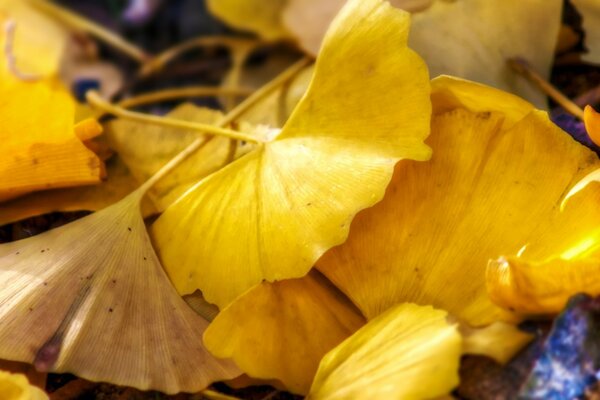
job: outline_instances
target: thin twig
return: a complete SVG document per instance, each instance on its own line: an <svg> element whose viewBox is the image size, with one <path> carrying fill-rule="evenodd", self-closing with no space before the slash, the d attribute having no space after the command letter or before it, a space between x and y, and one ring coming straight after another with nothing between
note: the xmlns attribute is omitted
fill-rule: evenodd
<svg viewBox="0 0 600 400"><path fill-rule="evenodd" d="M545 93L549 96L568 112L580 119L583 120L583 110L576 104L540 75L527 60L518 57L507 60L508 64L513 70L522 75L541 89Z"/></svg>

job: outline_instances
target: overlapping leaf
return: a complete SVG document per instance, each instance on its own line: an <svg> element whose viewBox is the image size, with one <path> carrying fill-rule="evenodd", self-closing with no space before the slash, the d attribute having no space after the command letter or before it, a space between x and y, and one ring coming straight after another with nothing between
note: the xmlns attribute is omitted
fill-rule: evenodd
<svg viewBox="0 0 600 400"><path fill-rule="evenodd" d="M0 370L0 397L4 400L48 400L48 396L40 389L30 384L25 376L21 374L12 374L8 372Z"/></svg>
<svg viewBox="0 0 600 400"><path fill-rule="evenodd" d="M377 0L351 0L333 24L317 63L314 77L309 90L277 137L200 182L164 212L153 226L152 231L160 255L174 285L183 294L201 289L207 300L223 307L249 288L265 279L270 281L305 275L322 252L346 239L350 221L356 213L380 200L397 161L403 158L426 160L430 149L421 142L428 135L430 108L426 67L418 56L406 47L409 15ZM355 63L358 57L368 62Z"/></svg>
<svg viewBox="0 0 600 400"><path fill-rule="evenodd" d="M107 133L110 145L116 150L139 182L144 182L194 140L203 134L195 132L149 125L143 123L124 120L117 120L108 124ZM161 211L165 209L197 182L251 149L251 144L237 146L226 138L205 136L206 143L200 149L177 167L167 176L150 189L149 194L157 208ZM220 112L204 108L197 107L191 104L182 104L168 114L168 117L187 121L203 123L215 123L223 116Z"/></svg>
<svg viewBox="0 0 600 400"><path fill-rule="evenodd" d="M304 394L308 392L319 362L326 353L353 333L366 322L354 306L321 275L315 271L302 278L271 283L263 283L249 291L223 310L204 333L205 346L215 355L224 358L233 358L238 366L250 376L266 379L278 379L291 391Z"/></svg>
<svg viewBox="0 0 600 400"><path fill-rule="evenodd" d="M104 172L102 163L94 153L85 147L74 131L74 101L68 92L57 83L48 81L24 82L12 76L0 65L0 74L3 78L0 83L0 118L2 122L0 157L0 201L36 190L99 183Z"/></svg>
<svg viewBox="0 0 600 400"><path fill-rule="evenodd" d="M588 52L581 57L586 61L597 64L600 64L600 4L595 0L572 0L573 5L575 6L582 17L582 23L585 33L585 45Z"/></svg>
<svg viewBox="0 0 600 400"><path fill-rule="evenodd" d="M30 238L0 246L0 358L34 364L38 370L73 373L85 379L130 386L143 390L153 389L168 393L200 391L215 380L230 379L240 374L231 362L214 359L202 345L201 336L208 323L187 306L171 285L154 252L138 207L145 189L139 189L115 205L67 225Z"/></svg>
<svg viewBox="0 0 600 400"><path fill-rule="evenodd" d="M400 162L383 201L372 208L363 212L354 220L348 241L329 252L317 263L317 267L351 298L369 319L397 303L407 301L442 308L472 325L477 326L490 323L498 319L511 319L489 300L485 284L485 270L488 260L507 254L515 254L527 243L533 257L559 253L567 248L563 238L568 237L575 242L582 240L597 229L600 219L596 195L580 196L572 207L561 213L559 206L563 197L574 183L588 172L600 166L598 157L551 123L546 114L534 111L507 129L501 113L474 113L462 107L433 117L431 134L428 144L437 151L429 163ZM499 102L495 109L500 112L506 107L513 113L515 104Z"/></svg>
<svg viewBox="0 0 600 400"><path fill-rule="evenodd" d="M447 322L445 312L428 307L423 307L412 304L404 304L394 307L370 322L327 354L321 362L307 399L313 400L385 398L412 399L429 399L448 394L458 383L458 369L461 350L461 339L456 326Z"/></svg>

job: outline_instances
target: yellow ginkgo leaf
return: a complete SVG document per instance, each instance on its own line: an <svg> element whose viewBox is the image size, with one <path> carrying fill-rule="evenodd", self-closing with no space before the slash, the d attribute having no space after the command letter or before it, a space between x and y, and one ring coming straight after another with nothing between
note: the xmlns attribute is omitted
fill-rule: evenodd
<svg viewBox="0 0 600 400"><path fill-rule="evenodd" d="M587 293L595 296L600 294L600 284L598 277L600 270L600 255L595 257L570 259L556 258L543 263L537 263L521 259L517 257L503 257L489 263L487 271L487 281L488 289L491 299L498 305L518 313L531 315L542 314L556 314L564 308L569 298L578 293ZM594 243L598 240L591 239Z"/></svg>
<svg viewBox="0 0 600 400"><path fill-rule="evenodd" d="M25 375L21 374L12 374L8 372L0 370L0 399L5 400L48 400L48 396L45 392L29 383Z"/></svg>
<svg viewBox="0 0 600 400"><path fill-rule="evenodd" d="M298 43L301 48L308 53L314 55L318 54L323 38L331 22L347 0L288 0L286 6L282 11L283 24ZM434 0L389 0L390 4L395 7L411 12L419 11L428 8Z"/></svg>
<svg viewBox="0 0 600 400"><path fill-rule="evenodd" d="M0 118L2 122L0 156L0 201L36 190L98 183L104 172L102 163L94 153L85 147L74 131L74 101L68 92L58 84L47 81L31 82L24 82L17 79L0 80Z"/></svg>
<svg viewBox="0 0 600 400"><path fill-rule="evenodd" d="M61 66L61 62L69 39L69 32L66 28L51 18L41 13L26 0L0 0L0 24L4 25L0 28L0 41L6 50L6 39L10 41L9 45L14 62L13 68L25 75L37 77L53 77L57 76ZM1 56L0 66L4 69L10 61Z"/></svg>
<svg viewBox="0 0 600 400"><path fill-rule="evenodd" d="M463 336L463 353L467 354L482 355L487 356L502 364L507 362L528 343L533 339L533 336L522 331L512 324L501 322L496 322L482 328L472 328L462 325L460 329Z"/></svg>
<svg viewBox="0 0 600 400"><path fill-rule="evenodd" d="M222 358L232 358L240 368L250 376L265 379L278 379L290 390L296 393L307 394L320 360L330 350L353 333L365 323L364 318L350 302L318 272L314 271L302 278L270 283L263 283L247 292L223 310L204 333L204 341L207 348L215 355Z"/></svg>
<svg viewBox="0 0 600 400"><path fill-rule="evenodd" d="M418 56L406 46L410 15L379 0L350 0L333 24L317 63L311 86L278 136L200 182L163 213L151 229L161 258L174 285L182 295L200 289L208 301L222 308L248 289L265 279L270 281L303 276L308 272L317 258L329 248L344 241L347 236L350 222L356 213L380 200L392 174L395 163L402 158L425 160L430 156L430 150L423 142L429 131L430 105L426 67Z"/></svg>
<svg viewBox="0 0 600 400"><path fill-rule="evenodd" d="M572 0L572 3L576 8L582 18L582 23L585 34L585 46L588 52L582 56L582 60L596 64L600 64L600 3L596 0Z"/></svg>
<svg viewBox="0 0 600 400"><path fill-rule="evenodd" d="M128 167L135 178L140 182L144 182L200 135L196 132L147 124L139 122L124 120L115 120L107 125L107 134L111 147L117 151ZM149 191L149 195L158 209L162 211L172 203L199 180L216 171L233 160L251 149L251 144L244 144L236 147L228 138L221 137L207 138L204 146L176 168ZM168 117L194 122L209 123L216 123L222 116L221 112L195 106L191 104L182 104L169 113Z"/></svg>
<svg viewBox="0 0 600 400"><path fill-rule="evenodd" d="M430 304L446 310L472 326L486 325L499 319L513 319L489 300L485 283L485 269L488 261L504 254L516 254L527 242L535 255L555 254L565 247L564 237L581 240L600 225L600 210L597 206L597 198L577 197L577 206L561 212L559 206L564 195L573 184L588 172L600 167L598 157L553 124L544 112L534 111L508 129L504 129L502 114L486 112L476 113L460 108L433 117L431 135L427 143L435 150L429 163L417 163L407 160L399 163L384 200L374 207L359 214L353 223L348 241L333 249L317 262L317 267L356 304L369 319L398 303L408 301L426 305Z"/></svg>
<svg viewBox="0 0 600 400"><path fill-rule="evenodd" d="M520 56L525 57L545 78L549 77L561 22L562 0L508 0L500 1L478 0L462 0L460 1L436 1L424 12L415 14L409 43L426 61L432 75L449 74L487 84L519 95L541 108L547 108L547 101L544 95L528 81L511 71L505 62L508 58ZM544 35L538 35L543 26Z"/></svg>
<svg viewBox="0 0 600 400"><path fill-rule="evenodd" d="M437 115L459 108L464 108L473 112L486 112L494 110L501 111L503 116L503 128L509 128L535 109L532 104L513 94L500 90L475 82L451 76L443 75L432 79L431 84L431 98L433 106L433 112Z"/></svg>
<svg viewBox="0 0 600 400"><path fill-rule="evenodd" d="M207 7L210 12L217 17L236 28L243 30L247 30L256 33L266 40L274 40L287 38L289 36L282 23L281 14L288 0L273 0L269 1L253 0L207 0Z"/></svg>
<svg viewBox="0 0 600 400"><path fill-rule="evenodd" d="M121 160L117 157L113 157L107 163L107 176L106 180L97 185L91 185L62 189L54 189L29 194L3 203L0 207L0 226L27 218L53 212L88 211L97 211L115 203L130 193L141 183L134 178ZM142 215L147 216L156 213L154 206L149 201L142 201Z"/></svg>
<svg viewBox="0 0 600 400"><path fill-rule="evenodd" d="M596 112L592 106L588 105L584 108L584 120L585 126L587 133L590 138L596 145L600 145L600 113Z"/></svg>
<svg viewBox="0 0 600 400"><path fill-rule="evenodd" d="M461 338L456 325L446 322L446 312L432 308L406 303L394 307L370 322L327 354L321 362L307 399L312 400L354 399L389 399L418 400L435 398L449 393L459 382L458 371L461 348Z"/></svg>
<svg viewBox="0 0 600 400"><path fill-rule="evenodd" d="M229 379L240 374L232 362L216 360L203 346L201 336L208 323L187 306L171 285L154 252L139 210L139 204L148 184L114 205L69 224L30 238L0 246L0 358L31 363L40 371L73 373L84 379L134 387L143 390L158 390L165 393L197 392L216 380Z"/></svg>

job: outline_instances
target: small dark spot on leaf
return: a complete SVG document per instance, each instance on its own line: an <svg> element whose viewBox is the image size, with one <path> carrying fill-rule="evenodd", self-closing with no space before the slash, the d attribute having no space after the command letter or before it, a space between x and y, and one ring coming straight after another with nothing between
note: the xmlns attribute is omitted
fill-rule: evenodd
<svg viewBox="0 0 600 400"><path fill-rule="evenodd" d="M17 250L16 255L19 255L21 253L18 251Z"/></svg>
<svg viewBox="0 0 600 400"><path fill-rule="evenodd" d="M131 232L132 230L132 228L131 227L126 228L129 229L127 230Z"/></svg>
<svg viewBox="0 0 600 400"><path fill-rule="evenodd" d="M306 204L306 206L310 206L313 204L310 202Z"/></svg>
<svg viewBox="0 0 600 400"><path fill-rule="evenodd" d="M47 282L43 282L43 285L46 286L47 286Z"/></svg>
<svg viewBox="0 0 600 400"><path fill-rule="evenodd" d="M117 282L116 279L112 279L112 283L115 284Z"/></svg>
<svg viewBox="0 0 600 400"><path fill-rule="evenodd" d="M33 158L31 162L32 162L33 165L35 165L39 164L39 160L37 158Z"/></svg>
<svg viewBox="0 0 600 400"><path fill-rule="evenodd" d="M33 309L32 307L29 307L29 310L30 312L34 310Z"/></svg>
<svg viewBox="0 0 600 400"><path fill-rule="evenodd" d="M109 308L108 310L111 314L113 312L113 308Z"/></svg>
<svg viewBox="0 0 600 400"><path fill-rule="evenodd" d="M42 248L41 253L44 253L46 251L43 249Z"/></svg>
<svg viewBox="0 0 600 400"><path fill-rule="evenodd" d="M147 260L147 258L145 257L143 257L143 260Z"/></svg>

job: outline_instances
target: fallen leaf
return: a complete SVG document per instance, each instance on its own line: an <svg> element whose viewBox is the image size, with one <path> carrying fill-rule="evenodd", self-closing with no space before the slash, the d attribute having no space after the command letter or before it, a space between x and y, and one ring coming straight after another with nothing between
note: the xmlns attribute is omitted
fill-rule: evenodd
<svg viewBox="0 0 600 400"><path fill-rule="evenodd" d="M332 399L364 399L371 398L392 399L428 399L447 394L458 385L458 370L461 351L461 338L456 325L449 324L446 320L447 314L443 311L407 303L394 307L370 322L327 354L321 362L307 399L311 400Z"/></svg>
<svg viewBox="0 0 600 400"><path fill-rule="evenodd" d="M59 23L36 10L27 0L16 1L12 0L0 0L0 22L3 26L0 30L0 41L5 49L8 30L6 23L10 21L14 24L14 39L11 43L16 68L24 74L33 76L50 77L56 77L61 66L61 62L64 55L69 38L69 31ZM3 68L8 61L4 56L1 62Z"/></svg>
<svg viewBox="0 0 600 400"><path fill-rule="evenodd" d="M237 28L257 33L263 38L269 40L275 40L288 37L286 30L281 21L281 13L288 0L256 1L222 0L207 0L206 4L209 11L214 15L229 24Z"/></svg>
<svg viewBox="0 0 600 400"><path fill-rule="evenodd" d="M485 269L488 261L504 254L517 254L524 244L529 244L533 257L554 254L569 246L564 243L565 236L577 242L596 230L600 220L596 196L586 196L577 199L577 204L563 212L558 208L562 198L575 181L600 166L597 156L554 125L543 112L533 111L516 123L506 124L503 111L507 106L509 119L514 113L514 104L499 102L491 112L474 113L463 108L435 115L428 144L435 150L432 160L426 163L418 163L407 160L399 163L383 201L358 215L353 222L348 240L342 245L329 251L317 263L317 267L358 306L367 318L372 318L397 303L408 301L444 309L470 325L477 327L499 320L511 321L515 318L491 303L486 290Z"/></svg>
<svg viewBox="0 0 600 400"><path fill-rule="evenodd" d="M28 218L53 212L88 211L97 211L115 203L133 191L140 183L137 179L133 178L126 166L118 157L114 157L106 163L107 171L107 179L98 184L71 188L47 190L28 194L3 203L0 207L0 226ZM151 203L142 201L142 216L148 216L157 212Z"/></svg>
<svg viewBox="0 0 600 400"><path fill-rule="evenodd" d="M533 339L533 336L522 331L519 328L512 324L501 322L496 322L482 328L471 328L464 325L460 327L461 333L463 337L463 354L484 355L493 359L499 363L504 364L511 360L521 349Z"/></svg>
<svg viewBox="0 0 600 400"><path fill-rule="evenodd" d="M414 15L409 43L425 60L432 76L447 74L475 81L517 94L541 108L547 108L546 96L524 78L511 71L505 62L509 58L519 56L526 57L537 71L545 78L549 78L561 22L562 0L511 0L499 1L477 0L448 1L436 1L425 11ZM540 27L545 27L541 36Z"/></svg>
<svg viewBox="0 0 600 400"><path fill-rule="evenodd" d="M486 274L487 287L490 297L497 305L522 314L552 314L557 313L564 308L569 298L578 293L586 293L592 295L600 295L600 285L597 280L597 275L600 270L600 258L599 249L600 231L597 220L591 216L589 211L587 216L581 216L580 229L588 235L564 235L555 238L555 251L542 257L529 254L529 247L523 252L516 255L504 256L488 263ZM600 199L600 188L598 184L600 170L596 170L583 178L566 194L561 206L565 214L575 214L581 210L593 210Z"/></svg>
<svg viewBox="0 0 600 400"><path fill-rule="evenodd" d="M575 6L582 18L582 23L585 34L584 42L587 49L587 53L583 54L582 58L584 61L596 64L600 64L600 3L595 0L571 0L572 4Z"/></svg>
<svg viewBox="0 0 600 400"><path fill-rule="evenodd" d="M315 271L302 278L260 284L243 295L223 310L215 319L205 332L204 341L207 348L214 355L221 358L232 358L241 369L252 377L279 380L292 392L306 394L309 390L320 360L330 350L353 333L365 323L364 318L348 300L320 274Z"/></svg>
<svg viewBox="0 0 600 400"><path fill-rule="evenodd" d="M13 374L4 371L0 371L0 398L4 400L48 400L48 396L40 389L30 384L25 376L21 374Z"/></svg>
<svg viewBox="0 0 600 400"><path fill-rule="evenodd" d="M29 192L38 190L98 183L104 174L103 164L93 152L87 149L74 132L74 123L75 103L71 96L60 84L49 81L25 82L13 78L1 80L0 91L2 98L0 102L0 119L4 122L1 135L2 145L0 152L0 200L5 200Z"/></svg>
<svg viewBox="0 0 600 400"><path fill-rule="evenodd" d="M417 55L406 47L409 15L378 0L351 0L334 23L316 66L311 86L278 136L200 182L164 212L152 227L152 234L161 258L175 287L182 295L200 289L208 301L222 308L248 289L265 279L270 281L303 276L308 272L318 257L329 248L345 240L351 220L356 213L380 200L397 161L402 158L425 160L431 154L422 141L428 135L430 103L426 69ZM360 57L369 63L351 62Z"/></svg>
<svg viewBox="0 0 600 400"><path fill-rule="evenodd" d="M145 390L158 390L166 393L197 392L217 380L228 379L240 374L231 362L214 359L202 345L201 336L208 323L187 306L171 285L154 252L139 210L139 203L146 189L142 187L112 206L71 223L33 237L0 246L0 358L31 363L40 371L69 372L88 380L109 382Z"/></svg>
<svg viewBox="0 0 600 400"><path fill-rule="evenodd" d="M282 9L283 24L286 30L292 35L302 49L308 53L313 55L317 55L326 32L331 22L344 5L347 0L329 0L325 1L317 0L288 0L286 7ZM411 12L421 11L429 7L435 0L390 0L389 3L393 6ZM411 36L415 33L411 32Z"/></svg>

